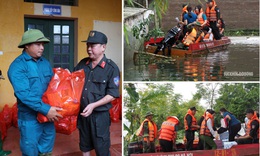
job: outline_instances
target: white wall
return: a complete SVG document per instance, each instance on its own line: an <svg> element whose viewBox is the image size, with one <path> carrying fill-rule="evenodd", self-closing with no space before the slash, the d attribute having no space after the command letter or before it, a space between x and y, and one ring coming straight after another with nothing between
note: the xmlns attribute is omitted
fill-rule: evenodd
<svg viewBox="0 0 260 156"><path fill-rule="evenodd" d="M114 61L118 66L120 71L122 71L122 23L120 22L99 21L98 21L96 19L94 22L94 30L96 30L105 33L108 38L107 48L105 52L107 58L108 58Z"/></svg>

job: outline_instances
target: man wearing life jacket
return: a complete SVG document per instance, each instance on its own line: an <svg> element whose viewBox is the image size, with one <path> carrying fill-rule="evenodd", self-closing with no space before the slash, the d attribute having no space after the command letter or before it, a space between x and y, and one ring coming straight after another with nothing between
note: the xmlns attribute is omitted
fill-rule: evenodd
<svg viewBox="0 0 260 156"><path fill-rule="evenodd" d="M201 125L204 120L206 116L206 113L210 111L211 111L211 109L207 109L203 114L199 120L198 123L198 124L201 128ZM203 142L202 143L201 139L199 139L198 146L197 150L198 149L199 150L203 150L204 149Z"/></svg>
<svg viewBox="0 0 260 156"><path fill-rule="evenodd" d="M171 116L167 117L167 120L162 123L160 132L159 141L161 147L163 152L172 152L173 150L173 144L175 147L175 144L177 136L177 132L178 128L177 127L179 123L179 119L175 116Z"/></svg>
<svg viewBox="0 0 260 156"><path fill-rule="evenodd" d="M213 128L214 126L214 119L215 111L211 110L210 109L207 113L206 111L206 116L204 120L202 121L200 129L200 139L204 146L204 149L208 150L211 149L216 149L217 147L216 143L214 142L213 138L217 136L217 134L214 130Z"/></svg>
<svg viewBox="0 0 260 156"><path fill-rule="evenodd" d="M212 29L212 31L216 40L220 40L221 38L220 31L219 33L219 28L217 26L218 21L220 18L220 13L219 9L216 4L215 0L208 0L207 4L206 13L207 18L209 25Z"/></svg>
<svg viewBox="0 0 260 156"><path fill-rule="evenodd" d="M201 30L201 26L199 22L194 22L196 23L189 24L188 27L192 27L191 32L187 32L184 38L183 37L183 41L182 41L184 45L185 46L189 47L189 45L193 43L197 43L201 41L203 39L204 35L204 34Z"/></svg>
<svg viewBox="0 0 260 156"><path fill-rule="evenodd" d="M246 134L243 136L238 137L236 141L237 141L238 144L246 144L259 143L259 118L257 117L257 113L251 109L247 109L246 114L246 115L249 120L246 126Z"/></svg>
<svg viewBox="0 0 260 156"><path fill-rule="evenodd" d="M153 113L149 112L148 111L145 117L145 120L144 120L139 128L136 133L137 136L142 136L143 140L143 153L154 153L155 151L155 140L157 136L157 128L156 124L152 121L153 115Z"/></svg>
<svg viewBox="0 0 260 156"><path fill-rule="evenodd" d="M186 139L187 139L186 150L190 151L191 150L192 150L193 143L194 139L195 131L199 129L200 127L197 123L195 116L197 109L195 107L191 107L188 111L184 118L185 135Z"/></svg>
<svg viewBox="0 0 260 156"><path fill-rule="evenodd" d="M201 5L199 5L195 7L195 12L197 15L197 20L195 21L198 21L201 25L201 27L204 27L207 23L207 18L205 13L204 13L202 8Z"/></svg>

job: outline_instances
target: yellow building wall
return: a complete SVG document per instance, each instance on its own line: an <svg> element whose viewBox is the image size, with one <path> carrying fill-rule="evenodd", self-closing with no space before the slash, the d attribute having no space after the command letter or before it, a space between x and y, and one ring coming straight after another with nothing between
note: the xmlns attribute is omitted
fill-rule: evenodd
<svg viewBox="0 0 260 156"><path fill-rule="evenodd" d="M2 73L6 80L0 80L0 109L1 111L5 103L11 106L16 102L16 100L13 93L13 89L8 79L7 75L7 71L11 63L17 56L21 54L22 49L17 48L17 46L21 40L22 36L24 32L24 15L34 15L34 3L28 3L21 0L0 0L0 49L3 53L3 55L0 55L0 70L2 70ZM79 41L86 39L89 31L93 29L93 20L107 21L116 22L122 22L122 0L94 0L96 1L78 0L78 6L71 6L71 18L77 18L78 20L77 27L74 28L77 29L77 34L75 34L77 37L75 46L77 46L76 49L78 49L77 54L76 63L83 58L87 56L85 44ZM37 16L34 17L37 18Z"/></svg>

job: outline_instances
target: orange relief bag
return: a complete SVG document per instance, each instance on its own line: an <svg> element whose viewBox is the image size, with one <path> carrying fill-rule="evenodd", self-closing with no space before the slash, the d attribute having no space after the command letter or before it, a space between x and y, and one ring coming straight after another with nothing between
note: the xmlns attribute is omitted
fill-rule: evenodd
<svg viewBox="0 0 260 156"><path fill-rule="evenodd" d="M59 122L56 122L54 123L57 134L58 133L69 135L74 131L76 130L77 122L77 116L68 116L66 117L65 117L59 120Z"/></svg>
<svg viewBox="0 0 260 156"><path fill-rule="evenodd" d="M49 104L49 105L59 107L63 109L63 110L58 112L64 117L69 116L78 115L80 107L80 100L82 92L83 86L84 88L85 77L84 70L79 70L72 73L67 69L58 68L54 68L53 71L54 71L54 75L51 80L49 84L47 89L42 98L43 102ZM48 122L48 118L43 115L39 113L37 118L40 123L44 122Z"/></svg>
<svg viewBox="0 0 260 156"><path fill-rule="evenodd" d="M117 122L121 119L121 115L123 114L120 114L122 110L121 106L122 104L122 97L120 96L121 97L117 98L111 102L112 106L113 107L109 110L110 114L110 118L112 121L113 122Z"/></svg>

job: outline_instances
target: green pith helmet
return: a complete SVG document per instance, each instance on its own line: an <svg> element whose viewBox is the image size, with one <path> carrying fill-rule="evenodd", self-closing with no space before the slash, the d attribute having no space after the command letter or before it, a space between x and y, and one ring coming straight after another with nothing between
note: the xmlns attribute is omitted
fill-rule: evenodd
<svg viewBox="0 0 260 156"><path fill-rule="evenodd" d="M18 48L24 48L25 45L36 42L40 42L49 43L50 41L49 39L44 36L44 35L40 30L36 29L31 29L27 31L23 34L22 39L22 40L18 46Z"/></svg>
<svg viewBox="0 0 260 156"><path fill-rule="evenodd" d="M150 116L154 114L151 112L147 112L145 118L148 116Z"/></svg>
<svg viewBox="0 0 260 156"><path fill-rule="evenodd" d="M201 28L201 26L200 22L196 21L195 25L200 26Z"/></svg>

